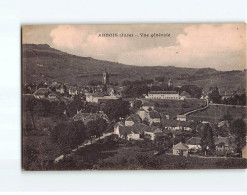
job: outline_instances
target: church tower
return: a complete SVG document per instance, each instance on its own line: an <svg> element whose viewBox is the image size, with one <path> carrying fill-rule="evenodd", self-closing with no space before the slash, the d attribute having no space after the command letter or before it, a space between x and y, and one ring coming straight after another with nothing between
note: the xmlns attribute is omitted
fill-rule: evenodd
<svg viewBox="0 0 247 195"><path fill-rule="evenodd" d="M168 85L168 87L172 87L173 85L171 79L172 78L169 78Z"/></svg>
<svg viewBox="0 0 247 195"><path fill-rule="evenodd" d="M108 85L109 83L109 75L107 71L106 72L106 68L103 73L103 83L104 85Z"/></svg>

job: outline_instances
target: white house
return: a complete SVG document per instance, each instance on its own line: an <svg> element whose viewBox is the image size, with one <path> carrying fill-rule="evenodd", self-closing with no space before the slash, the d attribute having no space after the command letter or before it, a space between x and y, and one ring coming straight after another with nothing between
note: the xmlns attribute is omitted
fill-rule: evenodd
<svg viewBox="0 0 247 195"><path fill-rule="evenodd" d="M104 96L104 94L100 93L95 93L91 94L87 94L86 97L86 101L89 102L99 103L100 102L103 100L104 101L110 100L114 100L118 99L118 97L113 95L109 96Z"/></svg>
<svg viewBox="0 0 247 195"><path fill-rule="evenodd" d="M131 114L130 116L126 118L125 122L125 126L132 126L137 123L141 123L141 119L140 119L139 115L135 114Z"/></svg>
<svg viewBox="0 0 247 195"><path fill-rule="evenodd" d="M33 95L36 99L42 99L46 98L46 95L47 97L50 91L49 88L40 88L36 90Z"/></svg>
<svg viewBox="0 0 247 195"><path fill-rule="evenodd" d="M69 91L69 95L73 96L78 95L78 91L77 91L76 87L70 87L68 93Z"/></svg>
<svg viewBox="0 0 247 195"><path fill-rule="evenodd" d="M124 124L121 120L121 122L117 122L114 126L114 134L120 135L119 128L120 126L124 126Z"/></svg>
<svg viewBox="0 0 247 195"><path fill-rule="evenodd" d="M58 99L56 94L53 92L51 92L48 96L49 101L57 101L60 99Z"/></svg>
<svg viewBox="0 0 247 195"><path fill-rule="evenodd" d="M178 144L173 146L173 155L188 156L188 153L189 147L185 144L181 142L179 143Z"/></svg>
<svg viewBox="0 0 247 195"><path fill-rule="evenodd" d="M129 140L139 140L140 138L140 134L139 133L131 132L132 133L128 134L126 139Z"/></svg>
<svg viewBox="0 0 247 195"><path fill-rule="evenodd" d="M197 137L193 137L189 139L186 143L189 148L189 151L193 150L197 150L195 151L201 150L201 138Z"/></svg>
<svg viewBox="0 0 247 195"><path fill-rule="evenodd" d="M167 119L162 119L161 122L162 125L165 129L175 131L181 130L190 131L193 129L191 127L192 123L193 122L187 121L171 120Z"/></svg>
<svg viewBox="0 0 247 195"><path fill-rule="evenodd" d="M182 121L186 121L186 115L177 115L177 120Z"/></svg>
<svg viewBox="0 0 247 195"><path fill-rule="evenodd" d="M148 115L148 111L147 111L142 108L138 109L140 110L137 110L136 114L138 114L141 119L144 120L144 117L145 119Z"/></svg>

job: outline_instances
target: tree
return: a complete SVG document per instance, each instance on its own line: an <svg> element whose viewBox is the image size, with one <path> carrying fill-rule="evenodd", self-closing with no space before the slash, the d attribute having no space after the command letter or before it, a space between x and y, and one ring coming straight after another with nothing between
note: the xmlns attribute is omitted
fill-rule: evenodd
<svg viewBox="0 0 247 195"><path fill-rule="evenodd" d="M92 139L94 135L97 135L98 127L97 123L94 121L89 121L87 124L87 130L86 134L88 138L90 138L92 144Z"/></svg>
<svg viewBox="0 0 247 195"><path fill-rule="evenodd" d="M64 122L60 123L56 126L54 128L51 132L51 137L52 141L57 143L60 149L63 153L69 153L69 152L80 144L83 143L86 138L86 128L83 122L81 121L75 121L67 123Z"/></svg>
<svg viewBox="0 0 247 195"><path fill-rule="evenodd" d="M102 82L97 80L92 80L88 82L88 85L93 86L103 85L102 84Z"/></svg>
<svg viewBox="0 0 247 195"><path fill-rule="evenodd" d="M95 121L97 125L97 127L98 127L96 132L96 136L100 137L103 132L107 129L108 124L106 120L102 118L100 118Z"/></svg>
<svg viewBox="0 0 247 195"><path fill-rule="evenodd" d="M160 76L156 77L155 76L155 81L162 82L164 82L164 77Z"/></svg>
<svg viewBox="0 0 247 195"><path fill-rule="evenodd" d="M242 155L242 152L241 152L243 148L246 144L246 126L245 122L241 119L240 119L233 121L233 122L230 126L230 133L235 136L235 143L237 147L238 152Z"/></svg>
<svg viewBox="0 0 247 195"><path fill-rule="evenodd" d="M215 89L212 89L211 93L208 94L210 100L212 100L214 104L215 103L220 104L221 102L221 96L217 87L213 88Z"/></svg>
<svg viewBox="0 0 247 195"><path fill-rule="evenodd" d="M31 98L26 101L24 101L24 110L28 111L27 112L29 111L31 116L32 124L34 129L36 129L36 126L34 118L34 114L35 106L37 105L37 101L33 98Z"/></svg>
<svg viewBox="0 0 247 195"><path fill-rule="evenodd" d="M77 112L78 111L85 108L85 105L83 101L82 102L80 96L76 95L71 103L67 105L67 112L69 117L70 117L74 116Z"/></svg>
<svg viewBox="0 0 247 195"><path fill-rule="evenodd" d="M201 128L200 134L201 138L201 144L202 150L205 154L206 156L208 151L214 152L215 148L214 138L213 133L211 126L208 123L204 124Z"/></svg>
<svg viewBox="0 0 247 195"><path fill-rule="evenodd" d="M129 106L130 108L129 102L123 101L120 99L116 100L113 100L107 101L103 108L104 113L106 113L110 120L119 120L119 118L124 118L130 114L130 111Z"/></svg>
<svg viewBox="0 0 247 195"><path fill-rule="evenodd" d="M200 98L202 93L202 88L195 85L184 85L179 89L178 89L180 94L181 93L184 91L185 91L191 95L191 97L196 98Z"/></svg>

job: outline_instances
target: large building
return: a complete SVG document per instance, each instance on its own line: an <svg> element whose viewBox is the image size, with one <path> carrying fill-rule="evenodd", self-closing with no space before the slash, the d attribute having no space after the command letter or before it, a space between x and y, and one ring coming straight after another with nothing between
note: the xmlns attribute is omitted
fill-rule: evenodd
<svg viewBox="0 0 247 195"><path fill-rule="evenodd" d="M149 95L145 98L152 99L180 99L179 93L175 91L151 91L147 94Z"/></svg>

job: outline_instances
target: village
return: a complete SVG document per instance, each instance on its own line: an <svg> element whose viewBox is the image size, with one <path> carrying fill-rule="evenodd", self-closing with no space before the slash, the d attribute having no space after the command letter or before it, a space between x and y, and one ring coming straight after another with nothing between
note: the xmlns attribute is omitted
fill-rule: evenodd
<svg viewBox="0 0 247 195"><path fill-rule="evenodd" d="M246 131L245 127L246 117L244 113L238 118L234 117L234 113L226 109L218 117L208 116L202 117L202 113L215 106L219 105L231 108L232 105L219 104L219 96L222 101L226 102L227 98L233 98L233 95L220 94L217 86L213 87L211 92L206 93L201 90L190 93L189 87L175 86L170 78L166 83L157 81L146 83L146 87L149 89L146 94L141 94L142 89L138 95L129 93L128 88L135 86L139 82L135 81L128 86L114 85L110 84L110 74L104 69L102 76L102 82L98 81L92 81L89 85L81 87L76 85L72 86L57 82L24 85L25 94L23 99L32 97L36 101L46 101L52 104L58 104L62 120L70 122L83 122L90 132L89 136L85 136L71 145L70 152L66 149L66 154L62 154L53 160L56 163L63 160L81 148L94 143L98 140L108 137L115 139L121 139L132 142L149 140L157 146L154 155L161 153L186 157L190 156L203 157L241 157L246 158ZM234 105L234 108L246 109L245 102L241 102L241 98L238 99L238 105ZM68 105L74 105L72 111L68 109ZM163 90L159 85L165 86ZM97 126L97 123L102 124L102 126Z"/></svg>

